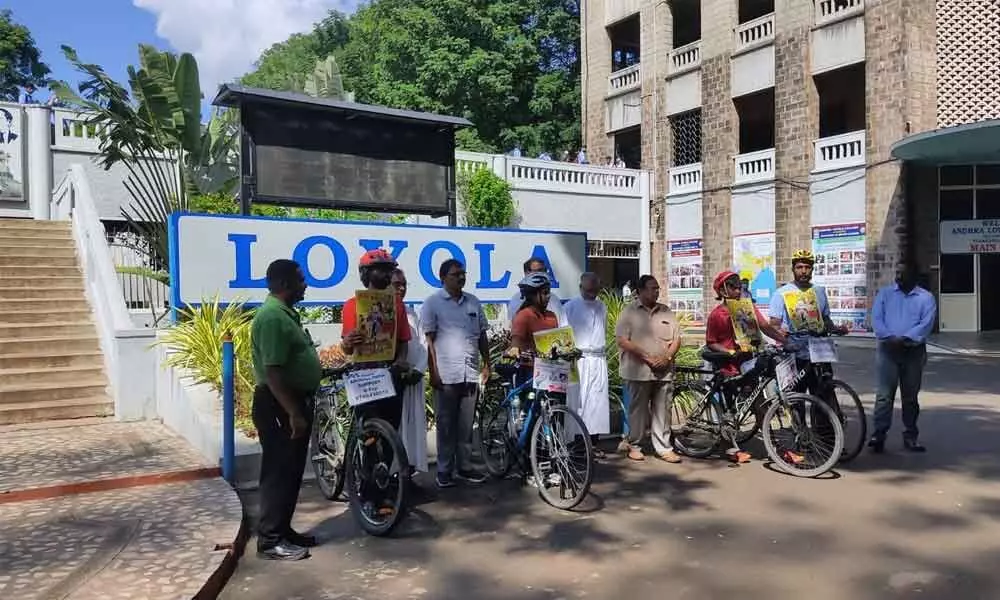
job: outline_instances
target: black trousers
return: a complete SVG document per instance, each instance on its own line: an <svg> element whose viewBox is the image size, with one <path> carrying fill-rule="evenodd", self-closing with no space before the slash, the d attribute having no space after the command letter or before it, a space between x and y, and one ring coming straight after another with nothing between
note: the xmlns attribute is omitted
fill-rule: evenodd
<svg viewBox="0 0 1000 600"><path fill-rule="evenodd" d="M257 429L262 450L259 487L260 515L258 525L258 549L264 549L277 545L291 530L291 523L297 502L310 440L308 433L297 439L292 439L288 415L266 385L258 385L255 390L251 416ZM312 413L303 397L300 408L311 428Z"/></svg>

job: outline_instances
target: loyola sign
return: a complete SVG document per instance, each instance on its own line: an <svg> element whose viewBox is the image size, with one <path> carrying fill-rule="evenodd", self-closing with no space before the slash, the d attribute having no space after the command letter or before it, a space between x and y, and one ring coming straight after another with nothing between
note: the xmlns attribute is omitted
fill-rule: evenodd
<svg viewBox="0 0 1000 600"><path fill-rule="evenodd" d="M267 296L265 273L268 264L275 259L290 258L301 264L308 288L304 305L339 304L351 297L361 286L356 263L366 250L382 247L390 251L407 274L409 285L408 300L420 301L441 288L437 267L445 260L454 257L465 264L468 274L466 290L486 302L508 302L522 275L522 262L532 255L548 260L554 288L574 289L586 265L586 234L578 233L378 224L174 213L169 224L171 289L173 306L194 305L216 297L223 303L242 301L255 306Z"/></svg>
<svg viewBox="0 0 1000 600"><path fill-rule="evenodd" d="M978 220L940 221L940 253L945 254L988 253L1000 253L1000 219L986 219Z"/></svg>

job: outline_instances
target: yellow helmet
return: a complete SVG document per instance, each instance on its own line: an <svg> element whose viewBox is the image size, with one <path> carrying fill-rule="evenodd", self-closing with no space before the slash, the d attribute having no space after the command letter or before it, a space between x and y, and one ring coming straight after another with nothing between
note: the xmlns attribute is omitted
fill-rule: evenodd
<svg viewBox="0 0 1000 600"><path fill-rule="evenodd" d="M800 249L793 252L792 258L792 262L793 266L797 263L801 262L805 262L811 264L815 263L815 258L813 252L809 249Z"/></svg>

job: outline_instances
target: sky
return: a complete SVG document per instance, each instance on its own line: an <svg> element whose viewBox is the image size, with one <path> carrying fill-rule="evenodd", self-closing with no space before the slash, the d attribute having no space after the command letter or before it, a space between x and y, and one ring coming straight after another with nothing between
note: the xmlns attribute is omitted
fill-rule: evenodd
<svg viewBox="0 0 1000 600"><path fill-rule="evenodd" d="M234 80L249 71L263 50L295 33L307 31L331 9L352 12L358 0L4 0L5 7L12 10L14 20L30 29L44 61L52 68L53 78L66 81L74 86L81 78L63 56L59 46L68 45L76 49L82 62L99 64L120 83L126 84L126 66L138 63L137 46L141 43L151 44L161 49L192 53L198 61L202 91L206 102L210 102L220 84Z"/></svg>

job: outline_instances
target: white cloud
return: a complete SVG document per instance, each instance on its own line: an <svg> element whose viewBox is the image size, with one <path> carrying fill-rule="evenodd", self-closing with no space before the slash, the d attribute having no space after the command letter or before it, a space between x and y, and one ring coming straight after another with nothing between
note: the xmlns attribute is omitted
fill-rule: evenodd
<svg viewBox="0 0 1000 600"><path fill-rule="evenodd" d="M354 6L354 0L132 0L135 6L153 13L157 19L156 32L176 50L193 54L198 61L202 90L207 100L211 100L220 84L232 81L249 71L263 50L295 33L308 31L332 9L345 10Z"/></svg>

